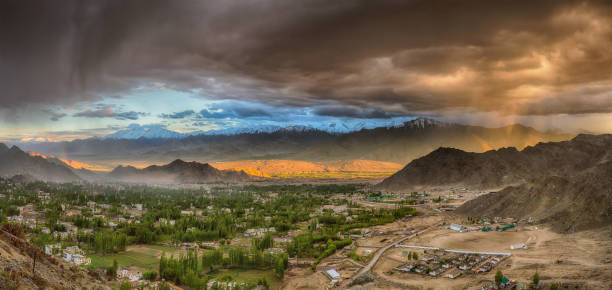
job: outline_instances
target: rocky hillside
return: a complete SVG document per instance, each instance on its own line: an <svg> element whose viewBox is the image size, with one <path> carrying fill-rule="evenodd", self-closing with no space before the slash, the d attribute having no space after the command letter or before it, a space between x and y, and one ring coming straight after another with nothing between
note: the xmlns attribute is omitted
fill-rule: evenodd
<svg viewBox="0 0 612 290"><path fill-rule="evenodd" d="M550 176L567 176L574 175L608 161L612 159L612 135L588 135L582 134L569 141L542 143L527 147L521 151L511 148L505 148L479 153L472 153L450 148L440 148L423 157L416 159L377 186L380 190L399 191L407 191L423 187L456 185L467 186L475 188L497 188L507 185L524 183L534 178L542 178Z"/></svg>
<svg viewBox="0 0 612 290"><path fill-rule="evenodd" d="M206 163L192 162L188 162L178 159L168 164L160 166L155 165L140 169L130 166L120 166L116 168L108 174L108 178L114 181L133 183L154 183L158 184L165 183L195 183L218 182L240 182L252 180L254 177L250 176L243 171L223 170L219 170Z"/></svg>
<svg viewBox="0 0 612 290"><path fill-rule="evenodd" d="M10 177L16 175L27 175L44 181L67 182L77 181L82 180L75 174L74 174L70 167L63 163L53 160L49 160L39 156L33 156L23 151L19 148L15 146L9 148L4 144L0 143L0 175Z"/></svg>
<svg viewBox="0 0 612 290"><path fill-rule="evenodd" d="M534 179L519 186L508 187L499 192L488 194L467 202L457 209L457 213L472 216L487 216L492 217L496 216L522 218L533 217L537 220L551 225L557 231L568 232L584 230L612 224L612 161L607 161L575 175L558 176L554 175Z"/></svg>
<svg viewBox="0 0 612 290"><path fill-rule="evenodd" d="M6 224L0 232L0 272L0 289L110 289L110 287L104 285L104 275L99 275L95 273L91 273L73 265L67 263L60 259L45 255L41 250L33 247L28 243L13 236L4 231L8 229ZM33 256L37 256L34 274L32 271ZM20 235L14 231L10 231L14 234ZM21 231L21 239L23 237L23 231Z"/></svg>

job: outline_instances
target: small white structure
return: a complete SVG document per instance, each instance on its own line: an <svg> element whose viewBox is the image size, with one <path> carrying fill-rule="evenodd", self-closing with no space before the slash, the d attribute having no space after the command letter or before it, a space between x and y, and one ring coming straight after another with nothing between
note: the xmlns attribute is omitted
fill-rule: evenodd
<svg viewBox="0 0 612 290"><path fill-rule="evenodd" d="M143 205L141 204L135 204L134 206L136 210L141 211L143 210Z"/></svg>
<svg viewBox="0 0 612 290"><path fill-rule="evenodd" d="M6 218L8 219L6 220L11 221L19 223L23 222L23 218L20 216L10 216Z"/></svg>
<svg viewBox="0 0 612 290"><path fill-rule="evenodd" d="M89 258L79 254L74 254L76 255L72 255L72 260L71 262L76 265L87 265L91 264L91 258Z"/></svg>
<svg viewBox="0 0 612 290"><path fill-rule="evenodd" d="M514 244L510 246L511 251L512 250L519 249L527 249L527 246L523 243L517 243L519 244Z"/></svg>
<svg viewBox="0 0 612 290"><path fill-rule="evenodd" d="M468 230L467 228L461 225L456 224L452 224L448 227L452 230L454 230L460 232L467 232Z"/></svg>
<svg viewBox="0 0 612 290"><path fill-rule="evenodd" d="M45 245L45 253L48 255L53 255L59 253L61 250L61 243L57 243L55 244L49 244Z"/></svg>
<svg viewBox="0 0 612 290"><path fill-rule="evenodd" d="M77 246L72 246L64 249L62 253L64 254L62 256L65 261L78 265L85 264L89 264L91 263L91 259L83 256L82 254L83 254L82 250Z"/></svg>
<svg viewBox="0 0 612 290"><path fill-rule="evenodd" d="M131 271L127 269L120 269L117 273L117 278L120 279L128 279L133 282L134 282L138 281L142 279L142 273L137 271Z"/></svg>
<svg viewBox="0 0 612 290"><path fill-rule="evenodd" d="M461 274L461 272L457 272L455 273L450 273L446 276L449 277L447 278L454 279L460 276Z"/></svg>
<svg viewBox="0 0 612 290"><path fill-rule="evenodd" d="M271 227L269 228L262 228L252 229L248 229L244 232L244 236L246 237L255 236L260 236L268 232L274 232L276 231L275 227Z"/></svg>
<svg viewBox="0 0 612 290"><path fill-rule="evenodd" d="M340 274L335 270L333 269L329 269L331 270L327 270L326 273L330 279L331 278L332 280L336 280L341 278Z"/></svg>

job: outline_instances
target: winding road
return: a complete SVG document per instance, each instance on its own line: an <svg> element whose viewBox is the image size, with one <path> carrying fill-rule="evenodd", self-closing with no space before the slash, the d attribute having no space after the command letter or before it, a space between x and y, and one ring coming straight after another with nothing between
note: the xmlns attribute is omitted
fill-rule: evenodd
<svg viewBox="0 0 612 290"><path fill-rule="evenodd" d="M379 259L389 248L393 247L398 244L421 234L435 227L436 226L431 226L421 231L406 237L401 238L394 242L378 250L374 256L367 265L350 278L347 282L343 284L342 289L346 289L347 285L351 285L354 280L368 272L372 269Z"/></svg>

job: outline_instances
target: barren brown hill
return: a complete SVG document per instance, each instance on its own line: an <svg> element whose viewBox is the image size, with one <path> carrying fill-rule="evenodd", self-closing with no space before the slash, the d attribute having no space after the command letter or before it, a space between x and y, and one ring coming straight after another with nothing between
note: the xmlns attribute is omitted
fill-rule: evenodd
<svg viewBox="0 0 612 290"><path fill-rule="evenodd" d="M230 170L225 171L216 169L207 163L192 162L188 162L178 159L170 163L162 166L154 165L141 169L130 166L119 166L109 173L108 177L115 181L134 183L195 183L218 182L239 182L251 180L253 178L243 171L238 172Z"/></svg>
<svg viewBox="0 0 612 290"><path fill-rule="evenodd" d="M86 271L79 267L66 263L62 259L49 256L43 253L42 250L33 247L27 242L23 240L23 233L20 240L16 239L13 234L20 235L14 230L9 229L10 225L6 224L0 231L0 270L0 289L112 289L104 285L105 275L100 275ZM33 257L37 257L36 262L35 271L32 272ZM17 229L22 234L23 230Z"/></svg>
<svg viewBox="0 0 612 290"><path fill-rule="evenodd" d="M612 224L612 161L608 161L576 175L560 176L553 176L538 178L520 186L508 187L499 192L488 194L467 202L457 209L457 213L470 216L506 217L523 218L533 217L540 222L550 224L556 231L569 232L590 229Z"/></svg>
<svg viewBox="0 0 612 290"><path fill-rule="evenodd" d="M556 175L561 176L567 176L576 174L612 159L612 135L590 135L582 134L569 141L542 143L527 147L521 151L511 148L505 148L479 153L473 153L451 148L440 148L425 156L411 162L401 170L383 181L377 187L382 190L395 191L407 191L419 188L433 186L461 185L477 188L493 188L507 185L524 183L534 178Z"/></svg>
<svg viewBox="0 0 612 290"><path fill-rule="evenodd" d="M73 173L71 168L64 163L59 162L38 156L33 156L23 151L15 145L9 149L5 144L0 143L0 176L6 176L10 177L16 175L21 175L26 174L39 180L59 182L69 182L82 180L77 175Z"/></svg>

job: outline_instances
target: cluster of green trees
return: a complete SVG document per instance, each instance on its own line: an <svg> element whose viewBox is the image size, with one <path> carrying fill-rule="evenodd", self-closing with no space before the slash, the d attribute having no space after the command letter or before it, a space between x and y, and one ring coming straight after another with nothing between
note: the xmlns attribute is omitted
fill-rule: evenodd
<svg viewBox="0 0 612 290"><path fill-rule="evenodd" d="M322 259L332 255L339 249L341 249L348 245L352 244L352 240L350 239L341 240L333 241L330 238L325 245L325 249L322 251L320 255L316 257L313 263L312 268L314 271L315 269L318 264Z"/></svg>
<svg viewBox="0 0 612 290"><path fill-rule="evenodd" d="M274 247L274 241L271 233L267 233L261 238L256 238L252 239L252 247L259 250L263 250Z"/></svg>
<svg viewBox="0 0 612 290"><path fill-rule="evenodd" d="M79 232L76 237L77 241L83 246L86 246L98 254L103 255L124 251L129 243L128 237L125 233L121 232L112 232L105 230L92 233L85 233Z"/></svg>
<svg viewBox="0 0 612 290"><path fill-rule="evenodd" d="M420 259L418 257L418 253L414 252L409 252L407 256L407 260L416 260Z"/></svg>
<svg viewBox="0 0 612 290"><path fill-rule="evenodd" d="M88 218L84 215L76 215L72 220L75 226L76 226L80 228L87 228L98 229L104 227L106 223L105 222L104 220L98 217L94 218Z"/></svg>
<svg viewBox="0 0 612 290"><path fill-rule="evenodd" d="M93 235L93 248L96 253L104 255L111 253L116 253L125 250L127 245L127 235L122 233L98 232Z"/></svg>
<svg viewBox="0 0 612 290"><path fill-rule="evenodd" d="M221 268L273 268L279 277L282 278L286 269L288 268L288 256L283 253L275 254L259 250L255 248L248 249L244 248L232 248L218 249L207 251L198 257L196 251L191 251L187 254L177 258L171 257L166 257L164 253L160 259L159 273L159 277L176 283L181 285L185 285L195 289L202 289L207 282L206 277L201 277L197 274L204 270L212 270L217 267Z"/></svg>

